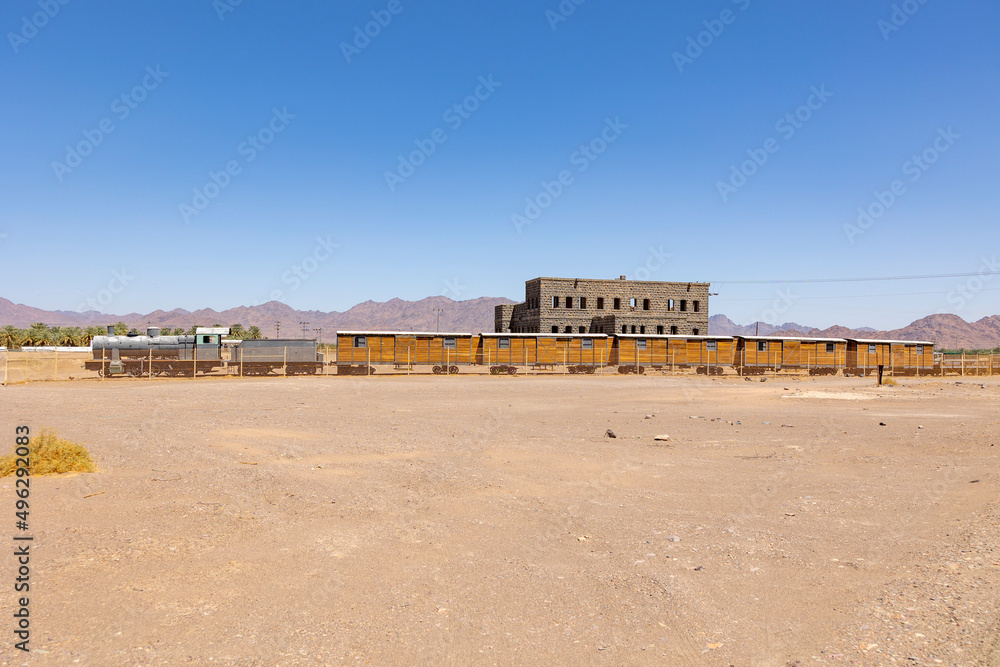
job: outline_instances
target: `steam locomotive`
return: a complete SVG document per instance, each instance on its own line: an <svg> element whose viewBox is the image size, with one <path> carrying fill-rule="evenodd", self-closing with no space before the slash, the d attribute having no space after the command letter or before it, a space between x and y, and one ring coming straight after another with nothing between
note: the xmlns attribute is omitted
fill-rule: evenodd
<svg viewBox="0 0 1000 667"><path fill-rule="evenodd" d="M186 376L211 373L220 369L245 375L268 375L281 368L289 375L320 374L324 365L323 354L319 352L316 340L300 339L224 340L231 330L224 327L198 327L193 335L161 335L158 327L148 327L145 336L133 331L126 335L115 335L113 327L109 326L107 336L96 336L92 342L92 359L85 361L85 369L95 371L102 377Z"/></svg>

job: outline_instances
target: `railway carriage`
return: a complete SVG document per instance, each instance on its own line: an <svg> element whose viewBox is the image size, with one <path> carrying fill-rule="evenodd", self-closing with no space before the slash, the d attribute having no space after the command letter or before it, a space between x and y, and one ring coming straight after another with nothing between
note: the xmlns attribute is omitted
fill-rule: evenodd
<svg viewBox="0 0 1000 667"><path fill-rule="evenodd" d="M862 376L874 373L880 364L890 375L913 375L930 373L934 368L933 351L934 343L925 341L912 341L881 339L847 339L847 355L846 372Z"/></svg>
<svg viewBox="0 0 1000 667"><path fill-rule="evenodd" d="M612 359L620 367L685 368L696 368L699 373L713 374L721 374L724 368L732 366L734 343L733 336L724 336L657 334L616 334Z"/></svg>
<svg viewBox="0 0 1000 667"><path fill-rule="evenodd" d="M769 336L737 336L733 364L740 375L752 375L785 369L806 370L812 375L822 375L835 374L847 365L847 354L848 340L840 338Z"/></svg>
<svg viewBox="0 0 1000 667"><path fill-rule="evenodd" d="M566 364L576 371L608 364L612 340L605 334L570 334L566 333L546 334L524 333L484 333L480 335L481 342L477 362L492 367L496 365L550 367Z"/></svg>
<svg viewBox="0 0 1000 667"><path fill-rule="evenodd" d="M391 365L409 368L416 365L432 365L437 373L457 373L460 365L468 365L476 362L481 337L468 333L351 331L337 331L338 353L337 358L338 374L364 374L374 372L372 366Z"/></svg>

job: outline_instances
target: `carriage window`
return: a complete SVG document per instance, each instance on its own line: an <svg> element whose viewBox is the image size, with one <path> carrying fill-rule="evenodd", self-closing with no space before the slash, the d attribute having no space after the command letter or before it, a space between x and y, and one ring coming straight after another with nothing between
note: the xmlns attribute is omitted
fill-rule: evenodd
<svg viewBox="0 0 1000 667"><path fill-rule="evenodd" d="M366 336L354 336L354 348L366 348Z"/></svg>
<svg viewBox="0 0 1000 667"><path fill-rule="evenodd" d="M499 349L510 349L510 338L499 338Z"/></svg>
<svg viewBox="0 0 1000 667"><path fill-rule="evenodd" d="M593 350L593 339L586 338L581 340L581 349L588 350Z"/></svg>
<svg viewBox="0 0 1000 667"><path fill-rule="evenodd" d="M604 298L602 297L598 297L597 300L597 309L599 309L603 310L604 308Z"/></svg>
<svg viewBox="0 0 1000 667"><path fill-rule="evenodd" d="M923 355L924 351L924 347L922 345L918 345L917 347L916 345L916 354L919 355Z"/></svg>
<svg viewBox="0 0 1000 667"><path fill-rule="evenodd" d="M831 353L835 351L835 344L833 343L826 343L826 351L827 353Z"/></svg>
<svg viewBox="0 0 1000 667"><path fill-rule="evenodd" d="M706 341L706 350L712 352L718 351L717 350L717 342L715 341Z"/></svg>
<svg viewBox="0 0 1000 667"><path fill-rule="evenodd" d="M456 344L456 338L452 337L445 337L444 340L444 348L449 349L456 349L457 345Z"/></svg>
<svg viewBox="0 0 1000 667"><path fill-rule="evenodd" d="M212 339L213 337L209 335L203 335L202 338L202 343L205 344L210 344L214 341Z"/></svg>
<svg viewBox="0 0 1000 667"><path fill-rule="evenodd" d="M767 342L765 341L758 341L757 346L757 351L767 351Z"/></svg>
<svg viewBox="0 0 1000 667"><path fill-rule="evenodd" d="M871 354L876 354L877 350L877 346L874 344L870 344L868 347L868 353Z"/></svg>
<svg viewBox="0 0 1000 667"><path fill-rule="evenodd" d="M647 348L647 340L643 339L640 339L636 341L636 343L637 349L642 350L648 349Z"/></svg>

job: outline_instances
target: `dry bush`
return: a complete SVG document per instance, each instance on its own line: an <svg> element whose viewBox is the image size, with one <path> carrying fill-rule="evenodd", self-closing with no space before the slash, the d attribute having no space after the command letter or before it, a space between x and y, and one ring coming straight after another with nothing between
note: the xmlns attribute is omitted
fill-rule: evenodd
<svg viewBox="0 0 1000 667"><path fill-rule="evenodd" d="M84 446L57 437L53 429L42 428L38 435L29 441L29 471L32 476L55 474L70 472L95 472L97 469L89 453ZM16 471L16 454L0 457L0 477L14 475Z"/></svg>
<svg viewBox="0 0 1000 667"><path fill-rule="evenodd" d="M898 384L893 378L889 377L890 378L883 378L882 383L883 386L898 386Z"/></svg>

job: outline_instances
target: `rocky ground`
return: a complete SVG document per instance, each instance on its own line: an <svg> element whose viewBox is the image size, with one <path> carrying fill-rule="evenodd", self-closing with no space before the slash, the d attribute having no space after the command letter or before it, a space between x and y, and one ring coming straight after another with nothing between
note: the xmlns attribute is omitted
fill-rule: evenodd
<svg viewBox="0 0 1000 667"><path fill-rule="evenodd" d="M90 448L101 472L32 480L31 655L15 651L9 631L0 650L0 664L161 665L385 664L996 665L1000 603L1000 379L902 379L898 387L877 389L870 378L771 378L765 383L696 376L374 377L49 382L0 388L0 432L13 445L15 425L48 426ZM14 483L7 477L0 484L14 533ZM6 557L0 573L13 586L15 560ZM9 611L16 599L9 587L1 602Z"/></svg>

